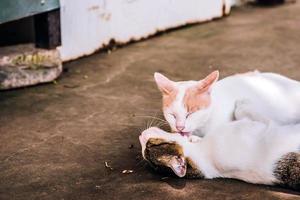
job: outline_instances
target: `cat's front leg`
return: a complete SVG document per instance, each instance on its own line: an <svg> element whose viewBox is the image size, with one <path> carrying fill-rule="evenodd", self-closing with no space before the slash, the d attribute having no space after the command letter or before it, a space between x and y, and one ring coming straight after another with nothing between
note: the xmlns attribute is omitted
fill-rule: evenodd
<svg viewBox="0 0 300 200"><path fill-rule="evenodd" d="M144 143L145 143L151 138L162 139L168 141L172 141L180 143L187 140L187 137L181 136L180 134L174 133L169 133L163 130L156 127L151 127L145 130L144 130L140 136L140 141Z"/></svg>
<svg viewBox="0 0 300 200"><path fill-rule="evenodd" d="M247 118L253 121L263 122L261 123L269 124L271 120L266 117L263 112L259 108L259 106L249 100L245 99L241 99L243 100L237 100L235 105L234 116L235 120L239 120Z"/></svg>
<svg viewBox="0 0 300 200"><path fill-rule="evenodd" d="M139 138L142 148L142 150L144 150L149 139L156 139L163 140L167 142L174 142L184 147L189 144L191 143L195 143L199 141L198 138L195 137L191 138L183 136L177 133L170 133L156 127L152 127L143 131Z"/></svg>
<svg viewBox="0 0 300 200"><path fill-rule="evenodd" d="M140 134L139 138L142 143L146 143L150 138L157 138L161 139L168 140L170 136L170 133L168 133L164 131L163 130L156 127L151 127L143 131L141 135Z"/></svg>

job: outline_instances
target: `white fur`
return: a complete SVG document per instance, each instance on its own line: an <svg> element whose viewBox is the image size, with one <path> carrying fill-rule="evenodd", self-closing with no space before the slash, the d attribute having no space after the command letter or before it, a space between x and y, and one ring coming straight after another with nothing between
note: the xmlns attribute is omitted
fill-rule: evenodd
<svg viewBox="0 0 300 200"><path fill-rule="evenodd" d="M241 120L230 122L220 127L213 130L213 134L209 134L203 138L199 138L196 142L191 142L188 137L184 137L178 134L171 134L157 128L151 128L144 131L140 137L141 144L144 152L146 142L150 138L161 138L168 141L174 141L183 147L184 156L190 158L198 168L204 175L208 179L220 177L229 178L234 178L253 183L264 184L274 184L279 182L273 174L276 163L284 154L291 152L299 152L300 142L300 125L287 125L283 126L272 123L267 124L260 122L255 122L246 118Z"/></svg>
<svg viewBox="0 0 300 200"><path fill-rule="evenodd" d="M247 109L242 113L238 113L243 116L248 114L249 109L250 113L257 112L261 115L280 124L291 124L300 122L300 82L288 78L274 73L264 73L254 72L249 73L236 75L225 78L215 83L211 89L211 103L209 107L195 112L186 118L187 112L183 104L183 99L186 89L197 85L200 81L194 81L174 82L178 90L178 94L175 101L167 108L164 109L164 115L173 130L176 130L176 121L180 120L185 126L184 132L190 132L201 137L207 133L211 133L211 130L224 123L232 121L234 114L233 112L237 101L246 100L250 103ZM176 114L176 120L173 115L173 114Z"/></svg>

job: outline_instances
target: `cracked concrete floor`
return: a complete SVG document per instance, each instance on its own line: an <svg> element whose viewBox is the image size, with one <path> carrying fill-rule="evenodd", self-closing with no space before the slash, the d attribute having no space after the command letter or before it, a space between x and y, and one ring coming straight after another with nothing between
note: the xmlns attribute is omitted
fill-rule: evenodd
<svg viewBox="0 0 300 200"><path fill-rule="evenodd" d="M300 3L268 8L245 6L235 9L229 17L209 23L187 27L118 49L110 54L100 53L72 62L65 64L66 71L58 81L58 84L50 84L0 93L0 199L192 199L300 199L298 192L276 187L253 185L234 180L188 180L172 178L164 179L149 169L141 159L138 138L139 133L151 120L145 116L160 116L160 95L153 81L153 72L160 71L177 80L199 79L214 69L219 69L223 77L234 73L257 69L264 71L275 71L296 79L300 80ZM132 174L121 174L123 169L134 170ZM105 168L105 161L114 169Z"/></svg>

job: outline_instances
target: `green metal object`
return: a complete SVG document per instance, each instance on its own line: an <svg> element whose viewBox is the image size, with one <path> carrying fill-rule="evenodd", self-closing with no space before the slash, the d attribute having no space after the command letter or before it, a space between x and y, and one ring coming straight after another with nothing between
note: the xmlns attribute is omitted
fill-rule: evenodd
<svg viewBox="0 0 300 200"><path fill-rule="evenodd" d="M0 0L0 24L11 21L19 19L37 14L53 10L59 8L59 0Z"/></svg>

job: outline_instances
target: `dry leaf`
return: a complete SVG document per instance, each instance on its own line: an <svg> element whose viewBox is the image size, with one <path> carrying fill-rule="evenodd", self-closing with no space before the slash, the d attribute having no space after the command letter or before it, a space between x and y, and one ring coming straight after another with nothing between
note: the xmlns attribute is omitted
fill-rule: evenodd
<svg viewBox="0 0 300 200"><path fill-rule="evenodd" d="M123 170L122 173L124 174L128 174L133 173L133 170Z"/></svg>
<svg viewBox="0 0 300 200"><path fill-rule="evenodd" d="M111 170L113 170L113 168L109 165L107 161L105 161L105 167Z"/></svg>

